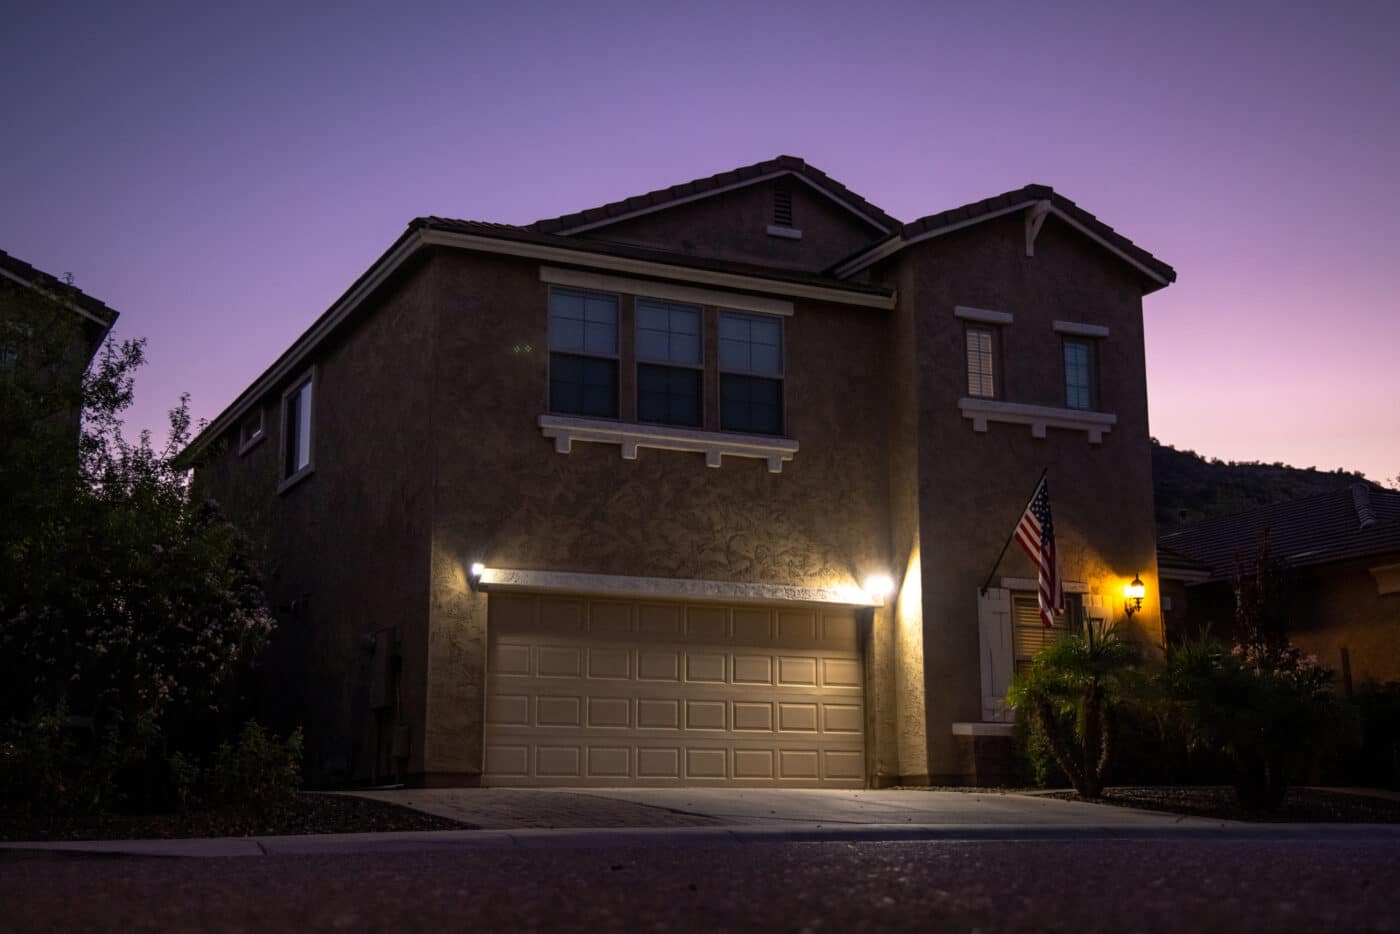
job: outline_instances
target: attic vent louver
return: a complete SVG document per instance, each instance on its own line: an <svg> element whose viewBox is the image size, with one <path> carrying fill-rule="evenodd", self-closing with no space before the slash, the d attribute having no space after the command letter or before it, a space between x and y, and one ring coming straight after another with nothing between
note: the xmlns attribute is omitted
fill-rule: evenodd
<svg viewBox="0 0 1400 934"><path fill-rule="evenodd" d="M792 194L790 189L782 185L777 185L773 191L773 225L790 229L793 225L792 204Z"/></svg>
<svg viewBox="0 0 1400 934"><path fill-rule="evenodd" d="M1371 502L1369 486L1359 483L1351 486L1353 504L1358 518L1360 530L1365 530L1375 525L1378 520Z"/></svg>

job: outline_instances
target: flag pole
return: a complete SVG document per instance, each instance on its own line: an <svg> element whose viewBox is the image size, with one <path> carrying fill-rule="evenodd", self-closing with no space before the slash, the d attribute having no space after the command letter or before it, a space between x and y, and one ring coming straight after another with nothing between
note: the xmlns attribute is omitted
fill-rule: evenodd
<svg viewBox="0 0 1400 934"><path fill-rule="evenodd" d="M1020 524L1020 516L1007 538L1000 552L980 590L980 595L985 596L998 566L1015 535L1016 531ZM1048 474L1048 467L1043 469L1041 474L1033 488L1032 497L1027 501L1027 505L1034 499L1035 491L1039 489L1041 483ZM1022 517L1025 511L1023 507Z"/></svg>

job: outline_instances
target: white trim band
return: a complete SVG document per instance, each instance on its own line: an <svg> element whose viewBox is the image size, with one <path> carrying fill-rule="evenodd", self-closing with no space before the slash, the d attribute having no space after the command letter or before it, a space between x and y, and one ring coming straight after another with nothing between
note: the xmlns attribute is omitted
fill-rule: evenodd
<svg viewBox="0 0 1400 934"><path fill-rule="evenodd" d="M857 586L810 587L794 585L689 579L626 576L538 570L517 570L485 567L472 584L486 591L538 591L600 596L614 596L648 599L771 603L781 602L869 607L884 606L883 600L872 596Z"/></svg>
<svg viewBox="0 0 1400 934"><path fill-rule="evenodd" d="M961 319L991 324L1008 325L1013 323L1015 317L1010 313L959 305L954 307L954 315Z"/></svg>
<svg viewBox="0 0 1400 934"><path fill-rule="evenodd" d="M999 582L1000 588L1009 591L1027 591L1034 592L1039 590L1039 581L1034 578L1000 577ZM1089 589L1086 583L1078 581L1062 581L1061 585L1063 592L1087 594Z"/></svg>
<svg viewBox="0 0 1400 934"><path fill-rule="evenodd" d="M956 736L965 736L1010 737L1014 735L1015 724L1011 722L954 722L951 727L952 734Z"/></svg>
<svg viewBox="0 0 1400 934"><path fill-rule="evenodd" d="M1115 414L965 397L958 401L962 416L972 420L974 432L986 433L990 422L1031 425L1032 437L1045 439L1047 428L1051 427L1085 431L1091 444L1100 444L1105 434L1118 422Z"/></svg>
<svg viewBox="0 0 1400 934"><path fill-rule="evenodd" d="M1097 338L1107 338L1110 332L1108 327L1104 326L1085 323L1056 320L1053 324L1053 330L1058 333Z"/></svg>
<svg viewBox="0 0 1400 934"><path fill-rule="evenodd" d="M794 307L792 301L643 280L542 265L540 269L540 280L546 283L571 287L624 293L639 296L786 316L792 316Z"/></svg>
<svg viewBox="0 0 1400 934"><path fill-rule="evenodd" d="M704 431L675 427L635 424L567 416L541 415L537 421L544 437L554 440L556 453L569 454L575 441L620 445L623 459L636 460L640 448L700 453L705 454L707 467L721 467L723 455L766 460L769 473L780 473L784 462L791 461L799 448L798 442L792 439Z"/></svg>
<svg viewBox="0 0 1400 934"><path fill-rule="evenodd" d="M781 238L796 240L802 240L802 230L788 227L774 225L770 225L765 229L768 235Z"/></svg>

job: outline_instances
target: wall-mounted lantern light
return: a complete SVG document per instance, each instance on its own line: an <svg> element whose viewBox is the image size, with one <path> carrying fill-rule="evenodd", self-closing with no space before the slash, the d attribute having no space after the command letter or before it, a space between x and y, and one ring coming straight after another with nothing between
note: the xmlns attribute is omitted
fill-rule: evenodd
<svg viewBox="0 0 1400 934"><path fill-rule="evenodd" d="M863 583L863 589L867 595L873 599L882 601L894 591L894 583L891 577L885 574L876 574L867 577Z"/></svg>
<svg viewBox="0 0 1400 934"><path fill-rule="evenodd" d="M469 568L469 587L473 590L479 589L482 578L486 570L485 565L480 562L473 562Z"/></svg>
<svg viewBox="0 0 1400 934"><path fill-rule="evenodd" d="M1130 617L1136 612L1140 611L1145 593L1145 584L1136 574L1134 578L1126 587L1125 592L1126 597L1125 606L1125 614Z"/></svg>

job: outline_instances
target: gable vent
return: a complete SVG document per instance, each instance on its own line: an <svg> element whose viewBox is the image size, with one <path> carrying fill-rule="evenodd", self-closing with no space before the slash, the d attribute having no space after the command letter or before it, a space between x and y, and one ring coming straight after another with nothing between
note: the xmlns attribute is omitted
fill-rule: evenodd
<svg viewBox="0 0 1400 934"><path fill-rule="evenodd" d="M1351 490L1354 508L1357 514L1360 529L1365 530L1375 525L1378 520L1371 502L1369 488L1366 484L1352 484Z"/></svg>
<svg viewBox="0 0 1400 934"><path fill-rule="evenodd" d="M792 196L791 190L785 186L779 185L773 189L773 225L788 228L793 227Z"/></svg>

